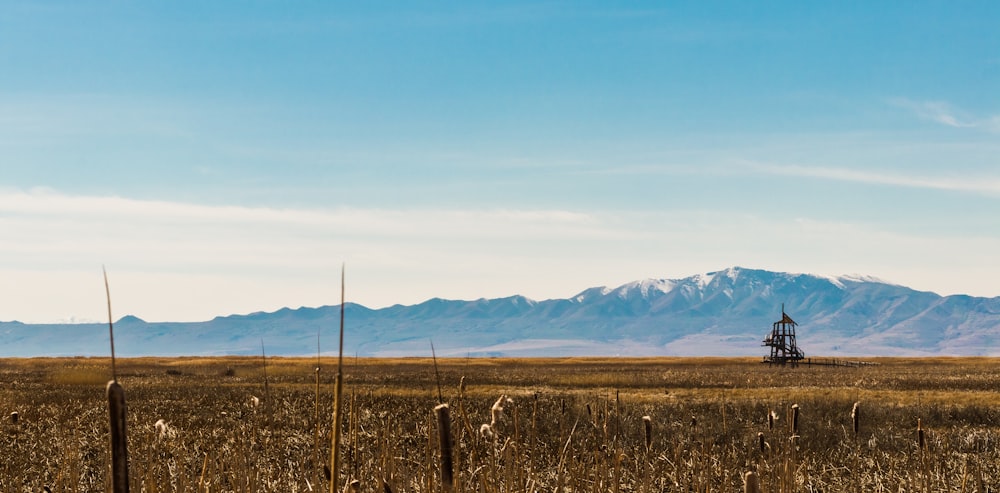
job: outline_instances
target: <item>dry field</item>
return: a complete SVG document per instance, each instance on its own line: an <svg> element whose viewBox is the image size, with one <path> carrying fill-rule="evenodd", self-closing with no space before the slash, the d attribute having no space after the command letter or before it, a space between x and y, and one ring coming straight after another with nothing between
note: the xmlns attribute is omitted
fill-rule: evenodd
<svg viewBox="0 0 1000 493"><path fill-rule="evenodd" d="M356 491L443 492L439 427L433 410L440 394L449 407L455 491L497 492L742 491L745 472L756 471L762 492L1000 491L1000 362L992 359L887 359L870 368L771 367L746 359L440 359L438 377L430 359L346 360L341 476ZM259 358L132 359L118 360L119 381L126 391L131 491L193 491L327 492L324 465L329 465L334 361L322 359L318 400L314 359L267 358L266 375ZM104 391L110 375L108 359L0 359L0 411L4 411L0 449L0 492L107 491L110 464L108 403ZM858 402L856 433L851 411Z"/></svg>

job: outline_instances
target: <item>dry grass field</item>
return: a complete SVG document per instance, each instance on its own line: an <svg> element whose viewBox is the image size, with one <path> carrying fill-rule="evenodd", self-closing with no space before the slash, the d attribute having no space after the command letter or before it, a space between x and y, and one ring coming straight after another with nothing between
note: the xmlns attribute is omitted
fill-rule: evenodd
<svg viewBox="0 0 1000 493"><path fill-rule="evenodd" d="M1000 362L992 359L884 359L876 366L857 368L821 367L777 368L747 359L608 359L439 359L437 373L430 359L346 359L341 475L348 491L436 492L450 489L442 481L440 430L433 410L440 398L449 405L454 491L497 492L742 491L744 473L755 471L762 492L1000 491ZM119 359L119 381L126 391L131 491L160 492L187 491L290 492L327 491L335 361L323 358L316 395L316 360L267 358L266 374L259 358ZM0 359L0 410L4 411L0 439L0 492L107 491L110 465L108 404L104 388L110 376L108 359ZM857 402L858 429L851 416Z"/></svg>

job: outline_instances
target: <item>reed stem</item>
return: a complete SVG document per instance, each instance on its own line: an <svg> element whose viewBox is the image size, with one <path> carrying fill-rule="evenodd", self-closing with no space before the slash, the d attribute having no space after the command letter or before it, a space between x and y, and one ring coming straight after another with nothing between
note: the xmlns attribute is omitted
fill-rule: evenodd
<svg viewBox="0 0 1000 493"><path fill-rule="evenodd" d="M342 265L341 288L340 321L338 360L337 371L335 381L335 387L333 425L333 432L331 456L330 477L330 492L334 493L338 491L339 479L340 457L339 451L341 438L342 400L343 372L343 353L345 296L344 292L345 282L345 270Z"/></svg>

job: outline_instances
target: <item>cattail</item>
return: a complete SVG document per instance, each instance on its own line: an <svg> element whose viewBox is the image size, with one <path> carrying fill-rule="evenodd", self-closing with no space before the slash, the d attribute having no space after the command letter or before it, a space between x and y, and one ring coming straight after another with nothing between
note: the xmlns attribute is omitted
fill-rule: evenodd
<svg viewBox="0 0 1000 493"><path fill-rule="evenodd" d="M393 493L393 491L389 483L386 479L383 478L382 481L383 493Z"/></svg>
<svg viewBox="0 0 1000 493"><path fill-rule="evenodd" d="M454 486L453 472L452 445L450 427L450 412L448 404L440 404L434 408L437 419L439 435L440 461L441 480L445 491L451 491Z"/></svg>
<svg viewBox="0 0 1000 493"><path fill-rule="evenodd" d="M760 452L763 453L766 451L766 446L765 437L763 433L764 432L758 432L757 435L757 439Z"/></svg>
<svg viewBox="0 0 1000 493"><path fill-rule="evenodd" d="M759 479L756 473L752 471L745 473L743 480L744 482L744 493L760 493Z"/></svg>
<svg viewBox="0 0 1000 493"><path fill-rule="evenodd" d="M126 404L124 390L117 381L113 380L108 383L106 391L109 403L112 461L112 484L114 493L125 493L129 492L127 446L126 433Z"/></svg>
<svg viewBox="0 0 1000 493"><path fill-rule="evenodd" d="M164 419L158 419L154 424L154 429L157 434L160 438L164 438L168 433L168 426Z"/></svg>
<svg viewBox="0 0 1000 493"><path fill-rule="evenodd" d="M775 422L778 418L778 416L774 410L770 410L768 414L768 427L769 431L773 431Z"/></svg>
<svg viewBox="0 0 1000 493"><path fill-rule="evenodd" d="M791 430L793 434L798 434L799 426L799 406L796 404L794 404L791 409L792 409L792 415Z"/></svg>
<svg viewBox="0 0 1000 493"><path fill-rule="evenodd" d="M918 438L918 446L922 451L925 447L925 433L922 427L922 423L920 418L918 418L917 434Z"/></svg>
<svg viewBox="0 0 1000 493"><path fill-rule="evenodd" d="M10 414L10 422L15 425L18 423L19 418L19 414L16 410Z"/></svg>
<svg viewBox="0 0 1000 493"><path fill-rule="evenodd" d="M106 392L109 404L110 432L110 444L112 459L112 493L128 493L129 489L126 429L126 403L124 390L118 382L115 358L112 315L109 285L106 271L104 271L109 327L109 338L111 353L112 380L107 383Z"/></svg>
<svg viewBox="0 0 1000 493"><path fill-rule="evenodd" d="M859 433L860 417L860 407L859 402L855 402L852 409L851 413L851 417L853 422L853 430L856 437Z"/></svg>
<svg viewBox="0 0 1000 493"><path fill-rule="evenodd" d="M691 428L695 428L697 425L697 420L696 416L692 415L691 418L690 424Z"/></svg>
<svg viewBox="0 0 1000 493"><path fill-rule="evenodd" d="M650 450L652 442L652 434L651 417L647 415L642 417L644 428L645 445L647 450Z"/></svg>

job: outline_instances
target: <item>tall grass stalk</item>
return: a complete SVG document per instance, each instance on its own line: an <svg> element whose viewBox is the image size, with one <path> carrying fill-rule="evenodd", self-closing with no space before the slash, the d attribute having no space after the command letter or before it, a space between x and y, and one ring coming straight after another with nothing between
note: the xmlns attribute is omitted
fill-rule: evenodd
<svg viewBox="0 0 1000 493"><path fill-rule="evenodd" d="M335 381L335 388L331 455L330 464L330 493L338 492L339 481L340 455L339 451L341 438L343 371L343 351L344 329L345 297L345 269L342 264L339 342L337 371Z"/></svg>
<svg viewBox="0 0 1000 493"><path fill-rule="evenodd" d="M315 417L314 450L314 455L315 465L321 464L320 443L321 428L320 407L320 373L321 365L320 334L320 330L317 328L317 358L315 370Z"/></svg>
<svg viewBox="0 0 1000 493"><path fill-rule="evenodd" d="M438 403L441 404L443 403L443 396L441 386L441 380L437 362L435 348L434 350L433 339L430 342L432 353L432 358L434 369L438 395Z"/></svg>
<svg viewBox="0 0 1000 493"><path fill-rule="evenodd" d="M265 410L267 417L267 424L268 430L270 433L272 422L271 399L269 393L269 384L267 370L267 363L263 339L261 339L262 360L261 358L262 365L264 389Z"/></svg>

